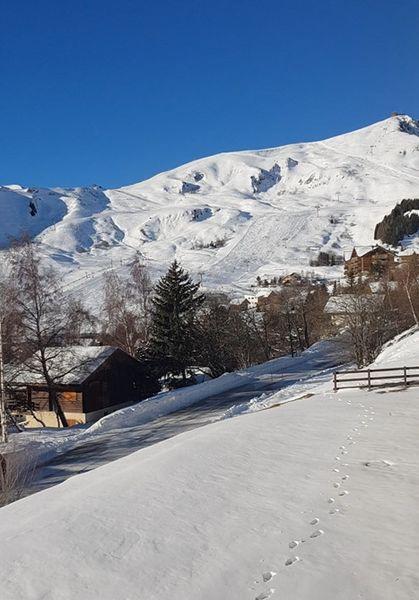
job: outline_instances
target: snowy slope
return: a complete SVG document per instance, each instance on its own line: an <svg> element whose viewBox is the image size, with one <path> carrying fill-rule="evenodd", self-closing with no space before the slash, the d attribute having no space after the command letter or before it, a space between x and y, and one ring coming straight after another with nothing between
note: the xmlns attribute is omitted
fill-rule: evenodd
<svg viewBox="0 0 419 600"><path fill-rule="evenodd" d="M260 151L224 153L192 162L137 184L114 190L103 190L97 186L90 188L30 191L14 186L0 188L0 243L6 244L9 237L25 230L38 237L46 254L61 265L66 282L88 295L96 293L103 271L110 268L125 268L136 252L140 252L155 274L161 273L175 256L196 276L201 274L206 287L247 288L258 274L262 276L309 269L309 261L321 250L332 250L339 254L349 251L353 246L372 245L375 224L403 198L419 196L419 128L417 122L407 116L395 116L360 130L319 142L297 144ZM28 203L34 197L39 211L34 217L29 216ZM337 273L329 268L328 273L332 276Z"/></svg>
<svg viewBox="0 0 419 600"><path fill-rule="evenodd" d="M414 600L419 586L417 559L419 548L418 470L419 442L417 427L419 412L416 387L406 391L346 391L333 394L330 384L311 397L257 413L223 421L183 434L88 473L74 477L65 483L0 509L0 574L2 600L34 600L42 597L57 600L130 600L136 598L153 600L216 599L244 600L294 598L301 600L395 600ZM419 359L419 332L395 341L379 358L379 365L391 364L395 355L399 363ZM51 555L55 574L51 577Z"/></svg>

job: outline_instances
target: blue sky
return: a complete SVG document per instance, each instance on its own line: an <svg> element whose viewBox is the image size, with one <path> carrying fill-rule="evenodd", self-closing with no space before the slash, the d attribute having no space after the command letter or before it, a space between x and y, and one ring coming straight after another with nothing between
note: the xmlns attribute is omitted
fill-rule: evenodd
<svg viewBox="0 0 419 600"><path fill-rule="evenodd" d="M0 57L1 92L0 97L0 184L17 183L38 186L71 186L97 183L109 188L132 183L196 158L223 151L269 147L331 136L388 117L393 110L419 117L419 2L415 0L316 0L239 0L203 2L198 0L146 1L73 0L66 3L53 0L3 2L1 14Z"/></svg>

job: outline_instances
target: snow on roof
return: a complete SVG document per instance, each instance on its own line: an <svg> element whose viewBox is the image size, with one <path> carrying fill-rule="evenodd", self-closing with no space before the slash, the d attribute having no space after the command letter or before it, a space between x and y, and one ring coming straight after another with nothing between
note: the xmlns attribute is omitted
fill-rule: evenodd
<svg viewBox="0 0 419 600"><path fill-rule="evenodd" d="M381 294L358 296L354 294L343 294L330 297L323 311L329 314L344 314L351 310L355 302L361 302L366 305L370 305L378 303L383 299L383 295Z"/></svg>
<svg viewBox="0 0 419 600"><path fill-rule="evenodd" d="M374 294L379 293L377 292L382 292L384 287L384 283L380 281L372 281L368 283L369 287ZM396 290L398 286L397 282L393 281L388 281L390 282L386 282L386 284L390 290Z"/></svg>
<svg viewBox="0 0 419 600"><path fill-rule="evenodd" d="M48 348L47 351L49 370L51 377L55 383L62 385L81 384L109 358L118 348L109 346L69 346L61 348ZM44 384L45 380L41 372L39 359L35 354L24 366L14 365L8 365L6 371L6 379L9 378L13 383L28 384Z"/></svg>
<svg viewBox="0 0 419 600"><path fill-rule="evenodd" d="M247 301L248 302L247 298L234 298L236 299L232 299L230 302L231 305L235 305L239 306L244 303L243 302Z"/></svg>
<svg viewBox="0 0 419 600"><path fill-rule="evenodd" d="M396 250L388 248L383 245L379 244L380 245L362 246L356 246L350 251L345 252L345 260L351 258L353 252L355 251L357 256L360 257L364 256L370 253L378 251L387 252L392 254L396 254Z"/></svg>
<svg viewBox="0 0 419 600"><path fill-rule="evenodd" d="M278 292L272 289L266 288L268 289L263 289L258 291L256 295L257 298L263 297L267 297L273 293L274 294L278 293Z"/></svg>

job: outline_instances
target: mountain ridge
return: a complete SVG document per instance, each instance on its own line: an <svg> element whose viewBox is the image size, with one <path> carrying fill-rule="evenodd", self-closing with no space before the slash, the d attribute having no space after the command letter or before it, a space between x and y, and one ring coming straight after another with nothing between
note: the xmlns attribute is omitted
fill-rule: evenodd
<svg viewBox="0 0 419 600"><path fill-rule="evenodd" d="M375 226L402 198L419 196L419 123L407 115L397 115L358 130L316 142L299 143L273 148L222 153L193 161L134 184L115 189L105 190L99 186L74 188L30 189L15 185L0 187L0 243L6 248L9 239L25 232L36 238L45 257L60 269L65 283L93 297L97 297L103 271L109 268L125 269L135 254L139 253L154 275L159 276L175 257L208 287L239 293L250 289L256 278L282 274L293 270L308 271L311 258L321 250L344 254L354 245L373 245ZM320 275L333 278L340 275L339 268L319 267L314 269Z"/></svg>

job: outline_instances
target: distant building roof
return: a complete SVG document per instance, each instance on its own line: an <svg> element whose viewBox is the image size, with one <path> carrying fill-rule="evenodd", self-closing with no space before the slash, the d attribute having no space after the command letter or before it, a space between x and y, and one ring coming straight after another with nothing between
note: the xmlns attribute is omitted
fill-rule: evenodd
<svg viewBox="0 0 419 600"><path fill-rule="evenodd" d="M370 306L375 305L382 301L384 297L382 294L375 294L358 296L354 294L340 294L342 295L331 296L325 306L324 311L328 314L344 314L350 312L356 302L361 302L366 306Z"/></svg>
<svg viewBox="0 0 419 600"><path fill-rule="evenodd" d="M47 354L50 374L55 383L61 385L81 384L105 362L111 355L120 350L116 347L106 346L67 346L69 347L57 348L52 347L47 349ZM24 365L7 365L6 370L6 379L18 384L26 384L41 385L45 384L45 380L42 374L38 357L35 355Z"/></svg>

